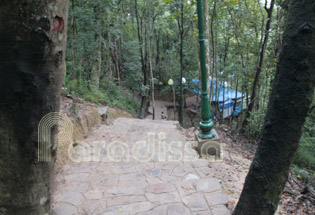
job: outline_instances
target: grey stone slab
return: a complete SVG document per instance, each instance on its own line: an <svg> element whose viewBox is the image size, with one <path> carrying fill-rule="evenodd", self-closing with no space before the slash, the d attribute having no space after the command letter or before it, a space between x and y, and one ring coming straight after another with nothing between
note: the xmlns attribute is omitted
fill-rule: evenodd
<svg viewBox="0 0 315 215"><path fill-rule="evenodd" d="M146 193L145 195L149 201L155 204L159 205L168 203L172 203L181 202L181 199L177 191L173 192L165 193L158 194L152 193Z"/></svg>
<svg viewBox="0 0 315 215"><path fill-rule="evenodd" d="M146 188L146 192L151 193L165 193L173 191L177 190L176 189L172 184L168 183L159 183L161 184L156 184L150 185Z"/></svg>
<svg viewBox="0 0 315 215"><path fill-rule="evenodd" d="M209 209L206 201L202 193L196 193L191 195L182 197L183 201L184 204L192 211L204 211Z"/></svg>
<svg viewBox="0 0 315 215"><path fill-rule="evenodd" d="M212 207L218 205L226 205L226 207L229 201L227 195L222 191L218 191L216 192L210 193L206 193L205 196L210 207Z"/></svg>
<svg viewBox="0 0 315 215"><path fill-rule="evenodd" d="M220 181L219 179L211 178L204 178L206 179L196 180L194 183L194 185L197 191L202 192L209 193L223 189L221 187Z"/></svg>
<svg viewBox="0 0 315 215"><path fill-rule="evenodd" d="M220 206L213 207L211 210L212 214L215 215L231 215L230 211L224 206L222 205L218 205Z"/></svg>
<svg viewBox="0 0 315 215"><path fill-rule="evenodd" d="M142 195L138 196L133 195L129 196L118 196L112 197L107 199L107 206L112 207L110 206L125 205L138 202L142 202L146 201L146 200L145 196Z"/></svg>
<svg viewBox="0 0 315 215"><path fill-rule="evenodd" d="M77 215L77 209L76 207L72 205L67 203L61 203L63 202L59 203L55 206L53 208L53 212L58 215L66 214L69 215Z"/></svg>

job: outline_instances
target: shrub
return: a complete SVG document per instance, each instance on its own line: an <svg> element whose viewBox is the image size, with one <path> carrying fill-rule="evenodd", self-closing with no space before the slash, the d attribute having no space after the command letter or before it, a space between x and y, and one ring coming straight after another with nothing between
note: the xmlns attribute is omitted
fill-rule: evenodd
<svg viewBox="0 0 315 215"><path fill-rule="evenodd" d="M140 107L140 103L132 97L131 93L127 90L119 87L112 81L106 80L101 81L99 89L89 87L89 83L84 81L75 80L71 81L66 80L66 84L68 91L73 93L72 94L75 96L81 97L91 102L98 104L102 104L106 105L120 108L126 111L135 116Z"/></svg>

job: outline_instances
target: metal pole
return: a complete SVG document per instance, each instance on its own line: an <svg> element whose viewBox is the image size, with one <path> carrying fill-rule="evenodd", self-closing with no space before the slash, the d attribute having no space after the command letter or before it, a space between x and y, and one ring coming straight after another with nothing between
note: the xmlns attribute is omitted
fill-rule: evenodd
<svg viewBox="0 0 315 215"><path fill-rule="evenodd" d="M200 53L201 78L202 90L201 98L202 100L202 105L200 126L200 130L201 130L198 135L200 138L205 139L210 139L214 138L215 132L211 129L215 126L214 125L211 119L211 115L209 102L208 87L207 88L208 79L206 69L205 45L204 25L203 18L203 9L202 0L197 0L198 23L199 31Z"/></svg>

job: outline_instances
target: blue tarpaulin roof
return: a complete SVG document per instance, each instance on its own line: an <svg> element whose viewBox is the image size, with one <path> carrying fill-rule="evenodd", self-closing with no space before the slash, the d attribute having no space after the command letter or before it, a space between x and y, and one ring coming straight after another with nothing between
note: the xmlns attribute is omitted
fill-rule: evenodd
<svg viewBox="0 0 315 215"><path fill-rule="evenodd" d="M233 99L239 99L246 96L240 92L236 92L236 91L226 87L219 83L214 80L209 80L211 87L211 81L212 83L213 94L211 100L212 101L216 101L221 103L221 102ZM192 79L192 82L196 84L196 87L194 88L189 88L189 91L201 95L199 80L197 79ZM216 89L217 87L217 91ZM217 96L217 100L216 98Z"/></svg>

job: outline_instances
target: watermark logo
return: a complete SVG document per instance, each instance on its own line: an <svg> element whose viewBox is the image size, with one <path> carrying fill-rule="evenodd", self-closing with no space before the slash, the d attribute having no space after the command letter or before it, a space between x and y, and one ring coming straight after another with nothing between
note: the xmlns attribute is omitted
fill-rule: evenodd
<svg viewBox="0 0 315 215"><path fill-rule="evenodd" d="M207 159L212 159L218 161L223 161L223 153L222 146L220 143L213 141L208 141L202 144L197 151L193 148L198 148L199 144L195 141L188 142L174 141L171 137L169 142L166 141L166 134L162 132L159 133L149 132L143 140L138 140L128 143L116 140L108 144L103 140L95 141L92 143L88 143L84 141L78 141L73 144L73 123L69 117L56 112L47 114L43 117L38 126L38 162L50 162L52 159L51 152L57 149L57 147L62 145L67 147L68 158L75 162L101 162L104 157L111 162L127 162L131 161L144 162L148 162L153 160L159 162L163 162L167 161L172 162L185 161L189 162L198 160L200 156Z"/></svg>
<svg viewBox="0 0 315 215"><path fill-rule="evenodd" d="M165 141L166 134L162 132L157 134L152 132L149 132L145 140L138 140L134 142L130 142L114 141L108 144L104 141L95 141L91 144L83 141L79 141L74 144L69 145L68 150L68 157L74 162L128 162L132 161L143 162L151 162L149 161L163 162L167 161L172 162L184 161L189 162L195 161L199 159L198 153L194 150L195 142L186 142L183 145L183 141L173 141L169 142ZM106 161L101 160L105 158Z"/></svg>
<svg viewBox="0 0 315 215"><path fill-rule="evenodd" d="M203 143L200 150L200 154L202 158L218 161L223 161L224 153L222 145L218 142L214 141L208 141L204 143Z"/></svg>
<svg viewBox="0 0 315 215"><path fill-rule="evenodd" d="M39 123L38 128L38 162L50 162L52 158L51 157L51 152L56 149L58 145L64 144L68 143L72 141L73 129L73 125L70 118L57 112L53 112L44 116ZM56 130L57 135L52 135L52 130Z"/></svg>

